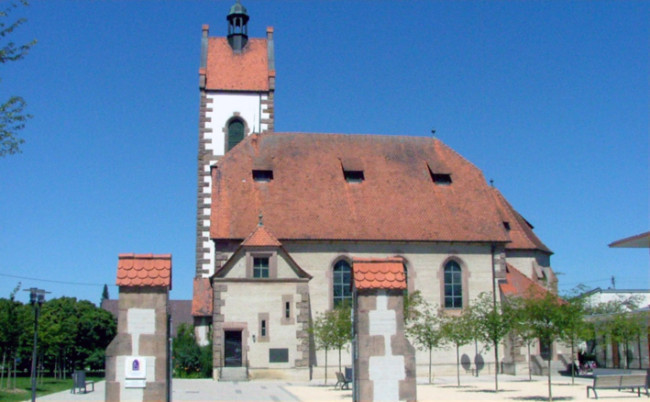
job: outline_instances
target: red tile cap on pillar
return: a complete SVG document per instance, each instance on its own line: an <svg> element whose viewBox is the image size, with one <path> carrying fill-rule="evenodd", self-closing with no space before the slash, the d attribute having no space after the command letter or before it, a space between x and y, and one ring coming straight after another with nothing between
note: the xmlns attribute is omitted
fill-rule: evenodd
<svg viewBox="0 0 650 402"><path fill-rule="evenodd" d="M407 286L403 259L399 257L393 257L391 258L357 258L353 259L353 278L354 286L358 289L386 289L405 290Z"/></svg>
<svg viewBox="0 0 650 402"><path fill-rule="evenodd" d="M118 255L118 264L116 285L121 286L143 287L150 286L159 286L172 288L172 283L171 279L172 267L171 254L142 254L126 253Z"/></svg>

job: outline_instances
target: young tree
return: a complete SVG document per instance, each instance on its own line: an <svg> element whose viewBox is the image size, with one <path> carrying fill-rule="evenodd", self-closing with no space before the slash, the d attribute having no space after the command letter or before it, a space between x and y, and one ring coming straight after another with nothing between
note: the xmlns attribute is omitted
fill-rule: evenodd
<svg viewBox="0 0 650 402"><path fill-rule="evenodd" d="M24 112L25 102L23 98L19 96L11 96L5 101L0 104L0 157L10 154L20 152L20 145L25 141L18 137L18 132L24 128L25 123L31 116ZM30 49L37 41L33 41L18 46L7 38L12 33L20 26L26 22L26 18L11 19L10 14L20 5L24 6L28 4L26 0L3 2L0 11L0 65L12 61L17 61L25 57Z"/></svg>
<svg viewBox="0 0 650 402"><path fill-rule="evenodd" d="M499 344L508 334L513 328L513 323L515 315L513 310L507 302L496 305L491 295L483 292L478 297L472 304L469 313L470 318L473 322L476 328L476 333L479 339L494 348L495 360L497 368L495 370L495 391L499 391L498 384L498 364L499 360L498 349Z"/></svg>
<svg viewBox="0 0 650 402"><path fill-rule="evenodd" d="M513 322L513 333L514 337L518 338L527 345L527 357L528 363L529 381L532 381L531 354L531 345L538 339L535 332L527 323L523 307L522 300L518 298L510 298L508 301L514 313Z"/></svg>
<svg viewBox="0 0 650 402"><path fill-rule="evenodd" d="M608 318L605 325L606 331L614 342L623 343L624 347L626 367L628 370L630 367L630 359L629 342L635 340L639 336L643 334L645 330L644 327L645 321L641 314L635 314L631 312L620 312Z"/></svg>
<svg viewBox="0 0 650 402"><path fill-rule="evenodd" d="M563 332L563 320L562 305L563 301L549 292L542 297L535 297L531 295L522 299L523 312L522 317L533 333L540 341L550 345L559 339ZM552 402L551 373L551 352L547 356L548 378L548 400Z"/></svg>
<svg viewBox="0 0 650 402"><path fill-rule="evenodd" d="M441 321L440 328L442 332L442 339L454 345L456 349L457 381L457 385L460 386L460 358L459 351L460 347L470 342L474 337L474 333L475 329L469 311L465 310L457 314L445 314L444 310L439 313Z"/></svg>
<svg viewBox="0 0 650 402"><path fill-rule="evenodd" d="M341 371L341 349L351 340L352 332L351 311L348 304L342 304L331 310L319 314L313 322L310 328L310 331L314 337L317 350L325 350L325 383L327 383L327 371L328 365L327 358L329 349L338 349L339 365L339 371Z"/></svg>
<svg viewBox="0 0 650 402"><path fill-rule="evenodd" d="M588 333L588 327L585 323L584 318L584 299L578 296L567 298L567 302L560 306L560 312L562 316L562 332L560 335L560 339L571 346L571 368L572 384L575 384L575 369L576 345L584 339Z"/></svg>
<svg viewBox="0 0 650 402"><path fill-rule="evenodd" d="M443 339L443 335L440 326L440 318L427 302L423 299L418 291L408 295L406 306L408 305L405 316L406 332L407 336L413 340L419 350L428 350L429 354L429 383L432 384L432 349L440 346Z"/></svg>

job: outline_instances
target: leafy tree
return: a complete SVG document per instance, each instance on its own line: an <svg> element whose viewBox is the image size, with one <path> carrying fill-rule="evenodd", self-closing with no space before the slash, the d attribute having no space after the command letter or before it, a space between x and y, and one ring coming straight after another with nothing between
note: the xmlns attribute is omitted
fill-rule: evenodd
<svg viewBox="0 0 650 402"><path fill-rule="evenodd" d="M630 313L634 310L638 308L642 301L641 296L633 295L635 296L625 297L620 296L616 299L594 305L585 304L585 314L590 315L590 320L592 324L589 328L592 332L592 337L596 338L596 332L605 339L608 337L614 342L623 342L626 359L626 367L629 368L629 342L635 340L639 341L641 336L645 333L643 316L638 314Z"/></svg>
<svg viewBox="0 0 650 402"><path fill-rule="evenodd" d="M523 306L522 299L518 298L510 298L508 302L514 313L513 322L513 329L512 334L515 338L519 338L527 347L527 357L528 363L529 381L532 381L531 354L531 345L538 339L535 332L528 324L525 316L525 312Z"/></svg>
<svg viewBox="0 0 650 402"><path fill-rule="evenodd" d="M563 311L562 304L564 302L555 295L548 292L541 298L530 295L522 299L522 314L525 324L529 326L532 332L540 341L549 345L560 339L563 333ZM547 355L548 379L548 400L552 402L551 373L551 353Z"/></svg>
<svg viewBox="0 0 650 402"><path fill-rule="evenodd" d="M499 359L498 350L498 345L508 334L513 328L515 313L511 306L507 302L496 304L491 295L483 292L478 297L472 304L469 312L471 319L475 326L477 338L494 348L496 366L495 371L495 389L498 393L498 375L499 371L498 366Z"/></svg>
<svg viewBox="0 0 650 402"><path fill-rule="evenodd" d="M69 370L71 361L73 360L75 343L77 336L77 330L79 326L79 317L75 308L76 298L64 297L50 300L43 304L39 323L39 328L40 336L39 347L44 350L46 358L54 362L55 377L64 378Z"/></svg>
<svg viewBox="0 0 650 402"><path fill-rule="evenodd" d="M210 377L212 368L211 352L212 348L211 344L202 347L198 345L195 336L193 326L186 324L182 324L178 327L176 337L172 340L173 350L173 371L175 376L182 378L203 378Z"/></svg>
<svg viewBox="0 0 650 402"><path fill-rule="evenodd" d="M21 329L23 328L23 323L19 319L19 310L22 303L15 301L15 297L21 286L19 282L11 293L9 299L0 299L0 346L2 349L2 377L0 377L0 389L3 385L2 381L4 377L5 367L8 367L7 374L7 388L15 389L15 363L18 353ZM12 383L11 370L12 366L14 370L14 378Z"/></svg>
<svg viewBox="0 0 650 402"><path fill-rule="evenodd" d="M429 383L432 383L432 349L440 346L443 340L443 334L440 327L440 318L427 302L423 299L418 290L408 296L406 306L408 303L407 314L405 314L406 322L406 335L413 340L419 350L428 350L429 354Z"/></svg>
<svg viewBox="0 0 650 402"><path fill-rule="evenodd" d="M18 132L24 128L26 122L31 116L24 111L26 105L24 99L19 96L10 96L7 100L0 104L0 157L5 155L20 152L20 145L25 141L18 137ZM3 2L0 11L0 64L20 60L25 57L30 49L37 41L32 41L26 44L18 45L8 39L9 35L26 22L25 18L12 19L11 14L17 7L21 5L25 6L28 4L26 0Z"/></svg>
<svg viewBox="0 0 650 402"><path fill-rule="evenodd" d="M474 332L475 330L471 315L467 309L457 314L453 313L447 314L443 311L439 313L441 321L440 326L443 340L454 345L456 350L457 376L457 385L460 386L460 356L459 351L460 347L468 343L474 339Z"/></svg>
<svg viewBox="0 0 650 402"><path fill-rule="evenodd" d="M626 368L630 369L630 357L629 342L636 339L646 331L644 327L645 322L641 314L635 314L631 312L621 312L608 317L605 326L606 330L613 342L623 343L625 354Z"/></svg>
<svg viewBox="0 0 650 402"><path fill-rule="evenodd" d="M313 322L310 328L310 331L314 337L317 350L325 350L325 383L327 383L327 371L328 365L327 360L328 350L333 349L338 349L338 359L339 371L341 371L341 350L351 341L352 333L351 311L348 303L342 303L334 309L319 314Z"/></svg>
<svg viewBox="0 0 650 402"><path fill-rule="evenodd" d="M589 326L586 325L584 318L584 299L578 295L573 297L567 297L567 302L560 306L562 317L562 331L560 339L571 346L571 368L572 384L575 384L575 367L576 345L584 339L589 332Z"/></svg>
<svg viewBox="0 0 650 402"><path fill-rule="evenodd" d="M111 340L115 337L117 330L116 320L111 313L96 306L91 302L83 300L78 302L75 307L76 313L79 317L74 350L73 359L77 368L88 367L99 370L103 369L105 364L105 350Z"/></svg>

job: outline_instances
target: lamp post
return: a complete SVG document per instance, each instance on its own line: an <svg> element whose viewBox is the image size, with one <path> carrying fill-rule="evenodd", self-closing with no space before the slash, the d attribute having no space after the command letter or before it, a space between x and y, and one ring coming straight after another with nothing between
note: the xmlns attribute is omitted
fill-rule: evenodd
<svg viewBox="0 0 650 402"><path fill-rule="evenodd" d="M51 293L44 290L35 288L32 288L24 290L30 292L30 303L34 308L35 313L34 330L33 350L31 368L31 384L32 402L34 402L36 398L36 370L37 350L38 328L38 321L39 311L44 301L46 293Z"/></svg>

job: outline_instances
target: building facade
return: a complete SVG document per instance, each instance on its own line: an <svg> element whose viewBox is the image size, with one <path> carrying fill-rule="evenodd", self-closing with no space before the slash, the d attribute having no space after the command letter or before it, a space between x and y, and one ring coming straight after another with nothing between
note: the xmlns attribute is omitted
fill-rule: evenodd
<svg viewBox="0 0 650 402"><path fill-rule="evenodd" d="M351 299L352 260L398 257L403 263L409 293L418 290L426 300L452 314L466 307L481 293L525 292L531 284L553 291L558 285L550 263L551 251L534 235L533 228L484 177L479 169L439 140L432 137L274 132L273 98L275 87L273 28L267 28L266 39L248 38L248 13L239 2L229 10L227 37L209 37L207 25L203 29L200 78L199 174L197 228L197 261L194 285L193 314L200 342L213 341L215 378L220 378L224 367L245 367L251 378L309 378L323 376L324 352L316 350L308 325L319 314ZM497 364L518 362L524 354L512 347L501 362L494 362L481 345L470 345L462 351L470 356L484 355L486 370ZM455 353L443 350L436 359L442 369L455 363ZM427 364L426 352L415 356L419 365ZM351 365L349 351L343 351L343 365ZM527 280L512 280L514 270Z"/></svg>

